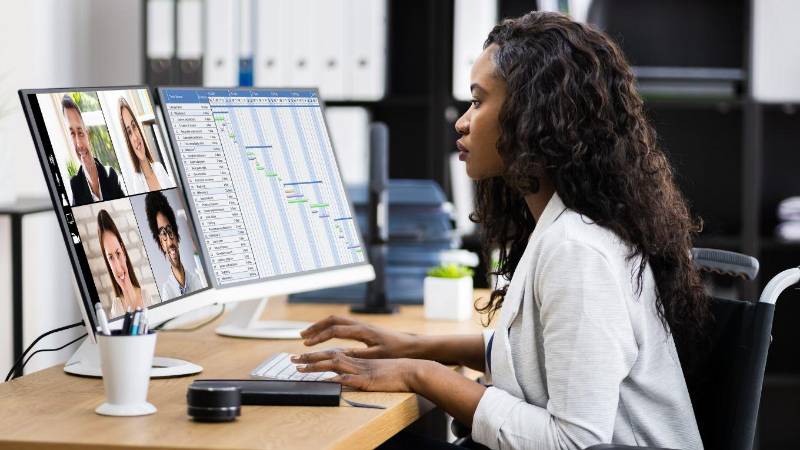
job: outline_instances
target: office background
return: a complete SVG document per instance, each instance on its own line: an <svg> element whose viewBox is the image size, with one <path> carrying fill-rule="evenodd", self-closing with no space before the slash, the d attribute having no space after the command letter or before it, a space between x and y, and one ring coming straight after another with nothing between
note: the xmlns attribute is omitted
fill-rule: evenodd
<svg viewBox="0 0 800 450"><path fill-rule="evenodd" d="M695 212L705 219L705 229L696 245L740 251L760 258L762 276L754 283L717 284L717 293L752 298L775 273L800 262L800 247L796 223L782 224L778 212L781 201L800 194L800 38L793 28L800 19L800 3L793 0L608 0L604 1L440 0L235 1L204 0L37 0L7 4L0 24L0 96L0 202L46 195L44 180L16 94L18 88L137 84L286 85L319 85L329 108L329 120L347 182L366 182L366 171L346 162L367 154L367 125L370 120L390 125L390 178L435 179L453 202L460 193L449 166L456 136L452 124L468 105L464 88L469 68L491 24L499 18L516 16L538 7L552 9L568 7L578 20L593 20L619 39L637 74L648 112ZM72 273L54 217L50 214L30 215L24 223L24 343L46 330L80 319L71 287ZM800 360L797 356L800 330L793 321L800 316L800 291L787 291L777 307L761 412L760 448L783 448L799 435L793 425L800 417ZM0 217L0 360L0 368L11 365L11 270L8 219ZM71 349L32 359L28 372L65 360ZM464 234L464 247L476 250L474 235ZM798 217L787 204L783 218Z"/></svg>

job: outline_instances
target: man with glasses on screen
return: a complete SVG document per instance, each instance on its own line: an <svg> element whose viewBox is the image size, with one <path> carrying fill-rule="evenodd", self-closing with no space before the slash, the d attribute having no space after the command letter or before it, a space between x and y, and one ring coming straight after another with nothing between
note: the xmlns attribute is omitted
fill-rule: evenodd
<svg viewBox="0 0 800 450"><path fill-rule="evenodd" d="M124 197L125 194L120 185L118 177L113 167L103 165L94 155L89 138L89 134L78 106L69 94L65 94L62 99L61 105L66 127L72 142L74 151L81 165L81 169L75 175L70 178L70 183L73 197L72 206L78 206L105 200L110 200Z"/></svg>
<svg viewBox="0 0 800 450"><path fill-rule="evenodd" d="M179 248L180 236L174 211L165 196L159 190L147 194L145 200L145 208L149 227L154 240L159 244L160 248L171 265L171 275L162 286L162 296L164 300L175 298L205 287L195 270L186 270L181 259Z"/></svg>

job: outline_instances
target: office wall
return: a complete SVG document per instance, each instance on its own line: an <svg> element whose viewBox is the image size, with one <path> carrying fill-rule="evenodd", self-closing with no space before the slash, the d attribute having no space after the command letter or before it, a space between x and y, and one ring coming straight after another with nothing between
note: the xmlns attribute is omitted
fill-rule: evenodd
<svg viewBox="0 0 800 450"><path fill-rule="evenodd" d="M119 85L140 83L142 71L141 3L137 0L30 0L4 3L0 21L0 82L0 162L0 202L11 201L16 198L48 196L39 164L17 94L17 89L90 85ZM53 214L43 214L26 219L23 226L25 266L24 286L25 298L25 345L41 333L55 327L79 320L72 285L72 271ZM10 322L10 284L11 276L8 220L0 220L0 314ZM11 359L11 327L1 326L0 331L0 369L5 373ZM55 355L47 353L38 355L30 364L33 369L45 367L63 361L69 351L62 351ZM47 338L44 345L66 343L68 335L55 338ZM29 266L28 261L35 261L37 265Z"/></svg>
<svg viewBox="0 0 800 450"><path fill-rule="evenodd" d="M0 246L0 268L4 268L0 272L0 371L4 375L13 362L12 352L13 338L11 331L12 329L12 301L11 274L10 270L5 270L10 264L11 255L7 248L7 244ZM4 243L9 242L10 236L9 219L6 217L0 217L0 242Z"/></svg>

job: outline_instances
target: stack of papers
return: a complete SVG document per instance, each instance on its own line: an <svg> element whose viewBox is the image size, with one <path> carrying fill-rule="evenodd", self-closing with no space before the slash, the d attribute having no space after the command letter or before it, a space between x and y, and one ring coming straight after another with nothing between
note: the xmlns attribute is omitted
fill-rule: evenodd
<svg viewBox="0 0 800 450"><path fill-rule="evenodd" d="M778 209L778 217L780 222L776 230L776 234L780 239L788 241L800 241L800 196L790 197L780 202Z"/></svg>

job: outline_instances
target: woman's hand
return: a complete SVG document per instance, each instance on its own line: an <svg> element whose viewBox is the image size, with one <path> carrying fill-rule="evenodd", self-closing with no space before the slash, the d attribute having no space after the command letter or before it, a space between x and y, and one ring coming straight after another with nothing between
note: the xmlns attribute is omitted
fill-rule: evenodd
<svg viewBox="0 0 800 450"><path fill-rule="evenodd" d="M486 387L459 374L452 369L433 361L407 358L393 359L367 359L352 357L338 351L332 350L293 356L292 361L301 365L296 368L300 372L332 371L339 375L329 380L346 386L365 391L398 392L414 392L434 402L462 423L471 424L476 409Z"/></svg>
<svg viewBox="0 0 800 450"><path fill-rule="evenodd" d="M413 351L419 347L416 343L417 337L410 334L385 330L347 318L336 316L332 316L315 323L301 333L305 345L310 346L324 342L334 338L357 340L367 345L367 348L355 348L338 350L348 356L360 358L390 358L409 357Z"/></svg>
<svg viewBox="0 0 800 450"><path fill-rule="evenodd" d="M291 361L301 364L296 368L300 373L330 371L335 372L339 375L329 380L346 386L365 391L398 392L414 392L416 375L423 364L436 364L429 361L402 358L398 359L365 359L348 356L340 351L331 350L322 352L309 353L293 357Z"/></svg>

